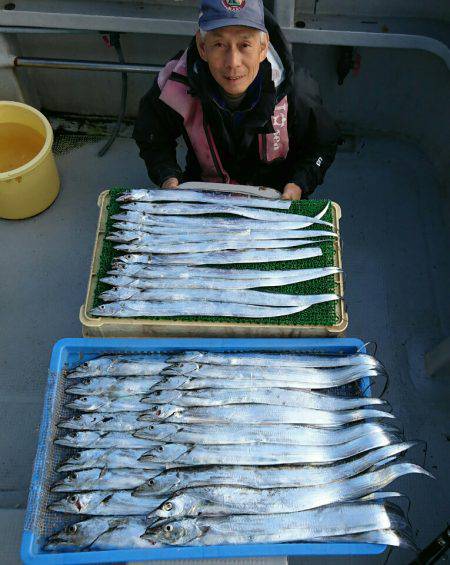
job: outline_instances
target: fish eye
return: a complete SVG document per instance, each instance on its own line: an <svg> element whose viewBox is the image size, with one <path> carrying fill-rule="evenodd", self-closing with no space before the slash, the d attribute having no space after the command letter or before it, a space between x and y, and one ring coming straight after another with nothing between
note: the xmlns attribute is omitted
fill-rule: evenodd
<svg viewBox="0 0 450 565"><path fill-rule="evenodd" d="M74 472L73 472L69 474L68 477L69 480L75 480L77 478L77 474Z"/></svg>
<svg viewBox="0 0 450 565"><path fill-rule="evenodd" d="M155 428L153 427L155 426L151 425L149 426L148 426L150 430L153 430Z"/></svg>
<svg viewBox="0 0 450 565"><path fill-rule="evenodd" d="M152 479L151 478L148 482L148 483L150 486L154 485L154 480Z"/></svg>
<svg viewBox="0 0 450 565"><path fill-rule="evenodd" d="M81 453L77 453L73 455L73 459L75 460L79 460L81 457Z"/></svg>
<svg viewBox="0 0 450 565"><path fill-rule="evenodd" d="M156 396L160 396L161 395L161 391L157 391L154 393Z"/></svg>
<svg viewBox="0 0 450 565"><path fill-rule="evenodd" d="M83 384L89 384L91 383L91 379L87 378L89 379L83 379Z"/></svg>
<svg viewBox="0 0 450 565"><path fill-rule="evenodd" d="M78 496L74 494L72 495L70 495L67 499L69 503L76 503L78 500Z"/></svg>
<svg viewBox="0 0 450 565"><path fill-rule="evenodd" d="M76 415L75 417L74 415L74 420L81 420L81 415Z"/></svg>
<svg viewBox="0 0 450 565"><path fill-rule="evenodd" d="M165 449L164 448L163 446L159 446L157 449L161 452Z"/></svg>
<svg viewBox="0 0 450 565"><path fill-rule="evenodd" d="M170 524L168 524L164 526L164 531L167 532L172 532L173 530L173 526ZM166 503L169 504L171 503Z"/></svg>
<svg viewBox="0 0 450 565"><path fill-rule="evenodd" d="M77 437L77 432L73 431L71 432L70 433L69 431L68 436L73 438Z"/></svg>
<svg viewBox="0 0 450 565"><path fill-rule="evenodd" d="M173 506L173 504L171 502L167 502L163 504L163 509L164 511L168 511L172 510Z"/></svg>
<svg viewBox="0 0 450 565"><path fill-rule="evenodd" d="M86 368L88 367L88 362L84 362L82 366Z"/></svg>
<svg viewBox="0 0 450 565"><path fill-rule="evenodd" d="M66 533L71 534L72 534L76 533L77 529L77 528L76 524L71 525L67 526L66 531Z"/></svg>
<svg viewBox="0 0 450 565"><path fill-rule="evenodd" d="M80 398L80 401L83 402L87 402L88 400L88 398L87 397L84 397Z"/></svg>

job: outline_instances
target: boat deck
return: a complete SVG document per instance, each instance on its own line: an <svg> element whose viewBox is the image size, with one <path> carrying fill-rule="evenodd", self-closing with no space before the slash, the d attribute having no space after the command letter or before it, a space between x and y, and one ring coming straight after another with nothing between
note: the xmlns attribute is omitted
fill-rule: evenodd
<svg viewBox="0 0 450 565"><path fill-rule="evenodd" d="M436 475L436 481L412 476L393 485L411 498L410 518L420 546L425 546L444 529L448 518L446 474L449 457L445 383L426 374L423 356L449 334L450 304L448 297L450 262L447 227L444 223L440 188L431 165L414 145L391 138L358 139L354 151L340 151L323 187L316 190L317 197L329 197L339 203L343 210L342 228L346 299L350 320L348 335L377 343L377 357L386 365L391 377L386 396L403 425L407 439L420 439L427 443L426 455L423 446L416 447L410 457ZM101 144L88 144L57 157L62 183L61 193L55 203L41 215L24 221L0 221L2 280L0 343L1 358L0 433L1 470L0 481L0 541L3 565L19 563L18 546L37 440L51 347L59 338L80 336L79 309L84 299L98 213L97 197L102 190L115 186L140 187L149 185L145 168L132 139L120 138L102 160L95 156ZM385 563L385 555L368 558L321 558L320 563ZM393 551L388 563L408 563L413 557L408 551ZM290 564L309 563L311 559L290 559Z"/></svg>

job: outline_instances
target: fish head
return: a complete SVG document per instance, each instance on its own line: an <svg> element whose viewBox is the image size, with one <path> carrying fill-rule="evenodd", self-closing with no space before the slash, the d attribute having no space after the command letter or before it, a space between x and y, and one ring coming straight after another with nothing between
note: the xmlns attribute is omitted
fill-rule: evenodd
<svg viewBox="0 0 450 565"><path fill-rule="evenodd" d="M68 525L62 530L54 534L49 537L45 546L45 550L50 551L59 550L65 548L75 548L79 550L88 548L103 532L107 531L109 527L107 519L101 518L91 518L87 520Z"/></svg>
<svg viewBox="0 0 450 565"><path fill-rule="evenodd" d="M115 302L113 303L103 304L91 309L90 313L94 316L117 316L118 314L126 309L126 304L119 302Z"/></svg>
<svg viewBox="0 0 450 565"><path fill-rule="evenodd" d="M55 441L56 444L65 446L70 447L84 447L86 448L94 446L95 444L101 436L100 432L81 430L79 431L73 431L68 433L63 437L56 440Z"/></svg>
<svg viewBox="0 0 450 565"><path fill-rule="evenodd" d="M82 395L86 394L93 389L93 383L91 378L87 377L81 380L75 384L65 389L65 392L69 394Z"/></svg>
<svg viewBox="0 0 450 565"><path fill-rule="evenodd" d="M182 408L175 405L168 404L162 405L157 404L149 407L149 410L142 414L138 419L145 421L163 421L168 418L172 416L176 416L182 412Z"/></svg>
<svg viewBox="0 0 450 565"><path fill-rule="evenodd" d="M148 540L152 543L159 543L171 545L189 545L189 543L199 538L203 535L203 530L197 523L195 519L185 519L171 522L163 520L148 527L142 537Z"/></svg>
<svg viewBox="0 0 450 565"><path fill-rule="evenodd" d="M129 216L127 214L121 213L120 214L116 214L112 215L112 219L119 221L127 221L129 220Z"/></svg>
<svg viewBox="0 0 450 565"><path fill-rule="evenodd" d="M169 493L169 492L173 492L179 489L181 485L181 480L179 472L175 471L167 471L148 480L133 491L138 496L144 496Z"/></svg>
<svg viewBox="0 0 450 565"><path fill-rule="evenodd" d="M193 497L187 492L183 492L173 496L162 504L155 512L158 517L166 519L177 518L183 516L193 516L198 515L202 512L199 506L199 502L197 498Z"/></svg>
<svg viewBox="0 0 450 565"><path fill-rule="evenodd" d="M124 263L120 262L116 262L115 264L114 262L114 274L125 274L123 273L128 272L132 273L134 268L136 270L137 265L128 265ZM111 273L113 272L108 272Z"/></svg>
<svg viewBox="0 0 450 565"><path fill-rule="evenodd" d="M103 421L107 422L111 419L110 415L103 413L91 414L85 413L87 414L78 414L71 418L66 420L63 420L58 423L58 427L65 428L80 430L86 430L90 429L90 427L99 425Z"/></svg>
<svg viewBox="0 0 450 565"><path fill-rule="evenodd" d="M88 512L88 509L94 508L100 504L104 498L106 498L111 493L103 491L90 491L92 492L80 493L71 493L66 497L55 502L49 505L49 509L58 512L77 514L83 514Z"/></svg>
<svg viewBox="0 0 450 565"><path fill-rule="evenodd" d="M139 255L137 254L123 254L125 255L121 255L120 260L121 263L126 264L130 264L139 263Z"/></svg>
<svg viewBox="0 0 450 565"><path fill-rule="evenodd" d="M118 202L128 202L138 198L138 195L142 194L144 191L136 189L133 192L129 191L124 192L124 193L116 198L117 203Z"/></svg>
<svg viewBox="0 0 450 565"><path fill-rule="evenodd" d="M58 468L58 472L72 471L74 467L78 468L84 465L91 460L94 455L96 450L86 450L86 449L77 452L65 460L63 464Z"/></svg>
<svg viewBox="0 0 450 565"><path fill-rule="evenodd" d="M101 293L99 296L100 299L107 302L110 301L123 300L127 299L132 295L131 291L125 288L121 287L115 287Z"/></svg>
<svg viewBox="0 0 450 565"><path fill-rule="evenodd" d="M83 430L87 424L86 418L87 414L78 414L71 418L65 420L61 420L57 425L61 428L67 428L72 429Z"/></svg>
<svg viewBox="0 0 450 565"><path fill-rule="evenodd" d="M80 410L86 412L91 412L99 410L103 406L105 405L105 399L99 396L82 396L84 397L79 397L66 404L66 407L73 409Z"/></svg>
<svg viewBox="0 0 450 565"><path fill-rule="evenodd" d="M107 365L112 361L108 358L104 357L97 357L84 362L76 367L74 370L69 373L68 378L71 374L75 377L90 376L101 375L103 371L105 371Z"/></svg>
<svg viewBox="0 0 450 565"><path fill-rule="evenodd" d="M171 390L159 390L152 392L146 396L143 400L144 403L153 404L159 404L174 403L183 396L183 392L178 390L173 389Z"/></svg>
<svg viewBox="0 0 450 565"><path fill-rule="evenodd" d="M178 458L189 451L191 447L181 444L170 443L166 444L162 444L155 447L146 452L141 456L139 460L142 461L158 463L169 463L176 462Z"/></svg>
<svg viewBox="0 0 450 565"><path fill-rule="evenodd" d="M70 472L60 481L55 482L50 490L53 492L64 492L76 490L82 483L98 479L101 472L99 469L85 469L87 470L75 471Z"/></svg>
<svg viewBox="0 0 450 565"><path fill-rule="evenodd" d="M179 429L179 425L175 424L167 423L156 423L136 431L134 435L140 438L156 440L163 441L174 441L176 434Z"/></svg>

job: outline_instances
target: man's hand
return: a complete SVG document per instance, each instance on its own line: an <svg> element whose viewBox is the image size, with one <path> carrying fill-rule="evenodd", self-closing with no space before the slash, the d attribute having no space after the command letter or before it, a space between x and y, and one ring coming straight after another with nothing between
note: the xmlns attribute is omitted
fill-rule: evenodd
<svg viewBox="0 0 450 565"><path fill-rule="evenodd" d="M280 198L287 200L300 200L302 195L302 190L297 184L293 183L289 183L287 184L286 184L283 190L282 197Z"/></svg>
<svg viewBox="0 0 450 565"><path fill-rule="evenodd" d="M177 178L172 177L165 180L161 188L166 189L171 189L176 188L179 186L179 182Z"/></svg>

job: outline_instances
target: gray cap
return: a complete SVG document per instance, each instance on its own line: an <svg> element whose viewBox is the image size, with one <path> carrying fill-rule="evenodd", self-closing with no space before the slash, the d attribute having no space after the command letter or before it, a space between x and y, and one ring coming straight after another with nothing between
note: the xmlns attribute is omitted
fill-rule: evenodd
<svg viewBox="0 0 450 565"><path fill-rule="evenodd" d="M204 31L210 31L219 28L229 26L244 26L254 28L262 31L267 32L264 23L264 9L262 0L202 0L199 17L199 28Z"/></svg>

